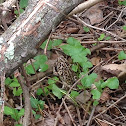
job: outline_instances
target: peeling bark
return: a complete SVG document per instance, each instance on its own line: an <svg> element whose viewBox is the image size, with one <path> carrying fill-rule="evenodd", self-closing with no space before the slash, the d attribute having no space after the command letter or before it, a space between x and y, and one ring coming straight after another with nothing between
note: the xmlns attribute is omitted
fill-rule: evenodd
<svg viewBox="0 0 126 126"><path fill-rule="evenodd" d="M52 28L57 26L65 17L68 13L72 11L77 5L84 1L85 0L49 0L46 2L47 0L29 0L29 4L24 13L20 15L20 16L8 29L5 33L0 36L0 53L1 54L4 48L5 52L4 53L4 59L0 54L0 56L0 75L3 70L5 70L7 76L9 75L15 70L23 63L27 61L27 60L35 55L37 51L36 49L36 45L45 40L52 29Z"/></svg>

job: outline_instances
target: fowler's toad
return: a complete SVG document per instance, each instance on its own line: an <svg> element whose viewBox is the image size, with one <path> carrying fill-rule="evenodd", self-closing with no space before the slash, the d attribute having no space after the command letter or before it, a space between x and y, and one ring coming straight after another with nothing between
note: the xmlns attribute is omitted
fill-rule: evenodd
<svg viewBox="0 0 126 126"><path fill-rule="evenodd" d="M76 76L74 75L76 75L74 71L73 72L69 63L66 58L63 57L65 56L60 56L60 58L59 56L54 64L53 70L53 74L59 77L59 78L63 83L65 87L66 84L69 85L73 84L76 80Z"/></svg>

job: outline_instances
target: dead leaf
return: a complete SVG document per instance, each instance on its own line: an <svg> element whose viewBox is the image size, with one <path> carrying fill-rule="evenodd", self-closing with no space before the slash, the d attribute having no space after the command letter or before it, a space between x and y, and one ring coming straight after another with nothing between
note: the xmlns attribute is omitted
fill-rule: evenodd
<svg viewBox="0 0 126 126"><path fill-rule="evenodd" d="M125 63L123 64L112 64L106 65L101 67L102 70L106 70L105 71L114 75L117 76L120 81L125 81L126 79L126 64Z"/></svg>
<svg viewBox="0 0 126 126"><path fill-rule="evenodd" d="M92 58L91 59L91 63L94 65L96 65L100 63L100 57L94 57Z"/></svg>
<svg viewBox="0 0 126 126"><path fill-rule="evenodd" d="M100 125L101 126L108 126L110 125L105 122L105 121L98 119L97 120Z"/></svg>
<svg viewBox="0 0 126 126"><path fill-rule="evenodd" d="M103 19L103 12L99 7L99 5L102 3L99 3L95 5L86 11L83 15L84 17L89 19L92 26L93 25L97 23L100 23ZM102 4L103 6L103 3Z"/></svg>
<svg viewBox="0 0 126 126"><path fill-rule="evenodd" d="M86 90L86 91L81 92L83 93L79 93L81 94L76 97L76 101L80 102L80 103L84 104L91 98L91 94Z"/></svg>
<svg viewBox="0 0 126 126"><path fill-rule="evenodd" d="M100 102L103 103L104 103L110 99L110 94L109 96L110 90L109 92L110 89L109 88L105 88L102 93L102 94L100 98Z"/></svg>
<svg viewBox="0 0 126 126"><path fill-rule="evenodd" d="M77 33L79 30L79 28L68 28L67 31L67 33L72 34L73 33Z"/></svg>

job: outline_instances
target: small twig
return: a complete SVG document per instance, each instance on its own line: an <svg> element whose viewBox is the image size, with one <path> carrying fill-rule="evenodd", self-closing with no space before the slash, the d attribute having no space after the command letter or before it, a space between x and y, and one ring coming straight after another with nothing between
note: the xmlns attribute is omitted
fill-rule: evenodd
<svg viewBox="0 0 126 126"><path fill-rule="evenodd" d="M77 15L74 15L75 18L84 25L88 26L88 27L102 31L111 35L112 36L117 38L123 41L126 41L126 40L113 33L108 31L103 28L96 27L89 24L80 19Z"/></svg>
<svg viewBox="0 0 126 126"><path fill-rule="evenodd" d="M115 105L125 98L126 98L126 94L118 100L112 104L105 110L100 113L93 118L94 119L95 119L103 114Z"/></svg>
<svg viewBox="0 0 126 126"><path fill-rule="evenodd" d="M1 91L0 104L0 126L3 126L3 116L4 108L5 94L5 71L2 71L1 74L1 78L0 76L1 80Z"/></svg>
<svg viewBox="0 0 126 126"><path fill-rule="evenodd" d="M126 41L115 41L111 40L109 41L81 41L81 43L87 44L100 43L107 43L111 44L114 43L112 44L122 43L126 43Z"/></svg>
<svg viewBox="0 0 126 126"><path fill-rule="evenodd" d="M97 118L97 120L99 120L97 121L98 124L99 124L99 122L103 122L112 126L116 126L113 124L105 120L104 121ZM100 121L98 122L98 121Z"/></svg>
<svg viewBox="0 0 126 126"><path fill-rule="evenodd" d="M114 51L123 51L121 50L126 51L126 49L116 48L101 48L101 50Z"/></svg>
<svg viewBox="0 0 126 126"><path fill-rule="evenodd" d="M25 70L23 64L21 67L22 73L26 81L27 86L30 87L30 80L29 82L28 77Z"/></svg>
<svg viewBox="0 0 126 126"><path fill-rule="evenodd" d="M41 82L48 77L45 77L47 76L44 77L41 79L37 81L37 82L30 86L30 90L32 90L32 88Z"/></svg>
<svg viewBox="0 0 126 126"><path fill-rule="evenodd" d="M64 100L62 99L64 105L66 110L67 110L69 116L74 126L76 126L76 124L75 124L71 114Z"/></svg>
<svg viewBox="0 0 126 126"><path fill-rule="evenodd" d="M93 108L89 118L88 122L86 126L90 126L90 125L92 121L93 116L96 108L96 106L93 106Z"/></svg>
<svg viewBox="0 0 126 126"><path fill-rule="evenodd" d="M52 35L52 30L47 40L47 41L46 45L44 49L44 53L46 56L47 49L50 39Z"/></svg>
<svg viewBox="0 0 126 126"><path fill-rule="evenodd" d="M23 94L25 106L24 109L25 107L25 112L23 120L23 126L29 126L27 125L31 122L29 121L30 117L31 108L30 99L29 90L27 86L26 86L24 81L22 77L21 76L20 74L18 77L18 80L21 85L23 92Z"/></svg>
<svg viewBox="0 0 126 126"><path fill-rule="evenodd" d="M32 66L36 76L37 80L39 80L39 78L36 71L32 61L30 58L30 62Z"/></svg>
<svg viewBox="0 0 126 126"><path fill-rule="evenodd" d="M120 18L122 14L126 8L122 9L122 10L119 15L116 21L114 22L108 27L105 29L107 30L115 24Z"/></svg>
<svg viewBox="0 0 126 126"><path fill-rule="evenodd" d="M99 44L91 48L90 51L93 52L103 47L108 46L106 44L102 43L100 44Z"/></svg>
<svg viewBox="0 0 126 126"><path fill-rule="evenodd" d="M80 126L82 126L82 122L79 109L76 105L76 109L79 121Z"/></svg>
<svg viewBox="0 0 126 126"><path fill-rule="evenodd" d="M20 10L19 5L17 0L16 3L16 4L19 15L20 15Z"/></svg>

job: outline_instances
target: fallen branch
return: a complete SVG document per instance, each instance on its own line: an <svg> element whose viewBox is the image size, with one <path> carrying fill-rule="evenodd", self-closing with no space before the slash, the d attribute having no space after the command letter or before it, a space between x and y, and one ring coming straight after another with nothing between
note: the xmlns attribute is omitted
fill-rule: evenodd
<svg viewBox="0 0 126 126"><path fill-rule="evenodd" d="M37 51L36 48L39 47L40 43L41 43L45 40L52 29L52 28L57 26L72 9L82 2L84 1L82 0L68 0L70 1L64 0L57 1L53 0L38 0L40 1L33 0L29 0L29 4L24 13L12 24L7 31L0 36L0 53L1 53L3 47L5 49L4 54L5 60L4 60L0 58L0 75L2 71L5 70L7 76L9 75L15 70L23 63L25 62L36 54ZM5 68L3 64L5 64L6 67Z"/></svg>
<svg viewBox="0 0 126 126"><path fill-rule="evenodd" d="M68 16L70 16L74 14L76 14L85 10L86 9L87 9L100 2L104 0L87 0L89 1L85 1L84 3L78 5Z"/></svg>

